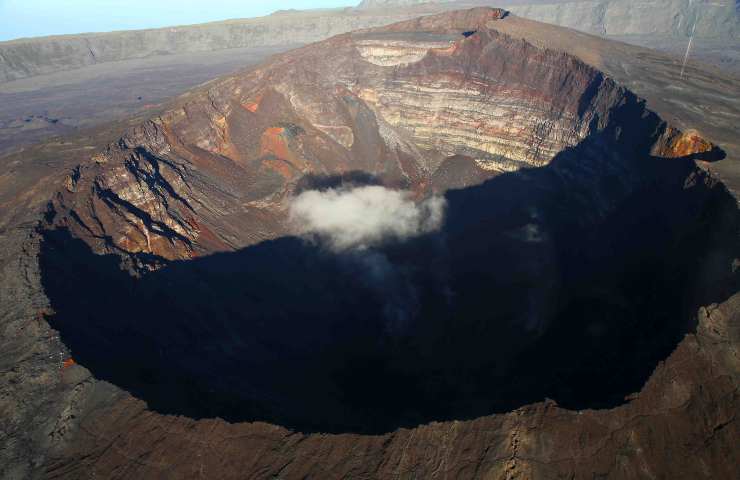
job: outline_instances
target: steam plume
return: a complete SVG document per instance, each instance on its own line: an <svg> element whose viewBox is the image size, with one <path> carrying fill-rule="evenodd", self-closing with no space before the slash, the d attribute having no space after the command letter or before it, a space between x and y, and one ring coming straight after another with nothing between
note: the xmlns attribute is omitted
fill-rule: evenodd
<svg viewBox="0 0 740 480"><path fill-rule="evenodd" d="M438 230L442 223L446 202L444 198L435 196L418 203L412 200L409 193L380 186L363 186L349 189L332 189L321 191L314 190L303 192L295 198L290 207L290 221L298 234L322 242L334 251L365 250L392 240L401 240Z"/></svg>
<svg viewBox="0 0 740 480"><path fill-rule="evenodd" d="M417 314L419 303L417 288L408 267L403 265L396 265L378 248L387 242L403 240L438 230L442 224L446 202L444 198L436 196L415 203L408 192L390 189L375 185L304 191L296 197L290 206L290 220L296 232L308 240L316 242L341 255L349 268L358 270L357 280L374 291L381 303L386 321L386 331L394 338L406 332L412 318Z"/></svg>

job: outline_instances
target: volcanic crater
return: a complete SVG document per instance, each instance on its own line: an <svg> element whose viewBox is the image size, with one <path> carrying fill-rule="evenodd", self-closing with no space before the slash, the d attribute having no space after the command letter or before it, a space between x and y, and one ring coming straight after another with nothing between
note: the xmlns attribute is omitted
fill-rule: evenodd
<svg viewBox="0 0 740 480"><path fill-rule="evenodd" d="M78 364L142 400L154 411L199 419L219 417L231 422L262 421L304 432L376 434L436 421L465 420L507 411L548 398L571 410L613 408L641 389L655 368L695 326L698 307L726 300L739 288L732 261L738 257L737 233L740 223L736 200L700 165L722 158L723 152L694 132L679 132L646 107L645 102L595 69L566 54L544 50L496 31L496 22L506 21L506 11L483 8L429 17L338 37L284 54L242 74L218 80L176 100L167 111L132 130L76 168L48 208L40 257L43 285L54 312L49 319ZM447 201L440 229L358 250L338 252L294 235L287 217L294 195L311 189L347 191L369 183L405 190L417 202L437 194Z"/></svg>

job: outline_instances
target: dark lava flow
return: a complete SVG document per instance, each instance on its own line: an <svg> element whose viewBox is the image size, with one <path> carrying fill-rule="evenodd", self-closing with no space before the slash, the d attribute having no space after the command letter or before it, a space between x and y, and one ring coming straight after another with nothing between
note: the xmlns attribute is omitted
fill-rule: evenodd
<svg viewBox="0 0 740 480"><path fill-rule="evenodd" d="M86 245L63 230L46 231L40 259L44 286L56 313L49 319L77 360L100 379L110 381L145 401L155 411L198 418L221 417L229 421L266 421L302 431L377 433L436 420L470 419L550 398L567 408L606 408L622 404L626 395L640 390L658 362L666 358L686 333L692 331L697 307L727 298L739 285L730 265L738 255L737 235L740 223L736 203L721 184L712 183L688 158L676 159L604 154L598 139L588 139L578 146L560 153L549 166L502 175L479 186L448 192L447 220L441 232L374 251L338 256L294 238L282 238L237 251L171 264L137 279L120 269L117 255L95 256Z"/></svg>

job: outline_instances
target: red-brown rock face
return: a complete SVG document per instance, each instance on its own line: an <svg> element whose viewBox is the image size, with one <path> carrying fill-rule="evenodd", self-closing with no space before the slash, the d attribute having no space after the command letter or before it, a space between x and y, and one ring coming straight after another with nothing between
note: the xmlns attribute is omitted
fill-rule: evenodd
<svg viewBox="0 0 740 480"><path fill-rule="evenodd" d="M175 108L126 134L120 142L99 153L70 177L68 190L56 201L63 222L96 248L111 251L151 253L169 259L246 246L284 233L283 202L303 175L364 171L378 176L385 183L424 192L478 183L498 173L545 165L559 152L603 131L637 145L655 142L663 126L635 97L593 69L564 54L543 50L486 28L488 22L505 21L501 10L481 9L448 14L345 35L277 57L273 61L246 74L221 80L181 99ZM673 132L668 149L685 155L706 149L705 140L677 140ZM450 162L468 162L464 181L450 175Z"/></svg>
<svg viewBox="0 0 740 480"><path fill-rule="evenodd" d="M648 110L641 99L575 58L508 37L491 27L508 19L501 9L472 9L347 34L282 55L251 71L212 82L176 100L167 111L134 129L75 168L53 200L39 249L40 277L55 313L48 316L75 360L62 370L60 383L75 385L70 407L53 431L60 438L44 467L49 477L226 478L728 478L740 461L732 439L737 437L737 238L740 216L723 186L693 162L712 159L718 149L694 132L681 133ZM291 236L290 205L296 195L337 177L409 190L406 200L444 194L447 214L441 227L412 238L340 254Z"/></svg>

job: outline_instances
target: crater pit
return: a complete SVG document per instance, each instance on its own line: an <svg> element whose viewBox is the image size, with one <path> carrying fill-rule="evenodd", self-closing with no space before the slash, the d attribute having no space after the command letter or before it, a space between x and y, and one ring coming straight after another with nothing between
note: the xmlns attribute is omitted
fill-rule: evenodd
<svg viewBox="0 0 740 480"><path fill-rule="evenodd" d="M440 231L358 252L335 253L291 236L231 252L171 263L138 279L122 269L117 255L97 255L65 230L46 231L42 254L43 282L56 314L49 318L78 363L147 402L156 411L199 418L221 417L230 421L267 421L303 431L378 433L433 421L466 419L508 410L547 398L573 409L614 407L639 390L659 361L664 360L692 327L697 307L719 300L731 290L729 264L736 249L737 209L728 194L688 160L653 158L635 166L642 180L626 195L617 179L593 171L577 148L560 154L550 166L498 176L481 185L447 192L447 217Z"/></svg>
<svg viewBox="0 0 740 480"><path fill-rule="evenodd" d="M286 54L247 74L217 82L156 119L132 130L98 156L105 159L77 168L51 204L40 257L43 285L55 313L48 318L79 365L143 400L156 412L199 418L220 417L230 422L263 421L306 432L380 433L435 421L462 420L503 412L548 398L569 409L613 408L641 389L654 369L694 327L697 308L728 298L738 287L733 259L738 258L738 205L726 188L696 163L720 159L723 153L696 134L685 134L668 126L637 97L576 59L510 38L486 26L503 15L485 8L398 24L384 31L350 34ZM334 250L292 235L285 222L291 199L302 191L350 188L367 182L408 191L405 197L422 204L432 195L445 196L446 210L439 228L417 228L414 235L396 235L357 249Z"/></svg>

